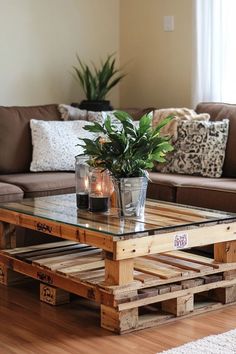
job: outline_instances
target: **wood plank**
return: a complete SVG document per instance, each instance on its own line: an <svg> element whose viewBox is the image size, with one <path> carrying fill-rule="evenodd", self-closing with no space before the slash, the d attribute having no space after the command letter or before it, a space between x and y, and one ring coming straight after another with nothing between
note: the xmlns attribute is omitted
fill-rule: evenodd
<svg viewBox="0 0 236 354"><path fill-rule="evenodd" d="M190 270L198 272L200 272L203 270L212 269L212 267L199 264L189 261L180 259L176 259L167 255L163 254L160 255L156 254L158 255L146 256L146 258L156 260L158 260L164 263L172 265L183 269Z"/></svg>
<svg viewBox="0 0 236 354"><path fill-rule="evenodd" d="M221 288L215 289L210 292L209 296L215 300L218 301L222 302L224 304L231 303L236 301L236 286L231 286L233 287Z"/></svg>
<svg viewBox="0 0 236 354"><path fill-rule="evenodd" d="M177 297L179 298L170 299L161 303L161 307L163 311L171 313L178 317L178 316L182 316L191 312L194 310L194 302L193 295L184 295L186 296Z"/></svg>
<svg viewBox="0 0 236 354"><path fill-rule="evenodd" d="M141 272L138 273L140 274L134 274L134 279L137 280L138 280L145 284L146 283L148 283L154 281L154 282L158 280L162 280L161 279L160 277L145 273Z"/></svg>
<svg viewBox="0 0 236 354"><path fill-rule="evenodd" d="M62 270L57 270L57 273L61 274L70 275L75 274L73 273L78 274L78 272L84 271L93 270L101 268L104 268L105 263L104 260L99 260L101 261L94 261L87 263L76 265L66 268L60 269Z"/></svg>
<svg viewBox="0 0 236 354"><path fill-rule="evenodd" d="M75 247L68 248L64 250L56 252L57 251L53 252L44 254L42 253L41 255L29 257L26 258L22 256L17 256L15 257L24 260L28 262L32 262L38 260L42 260L46 258L54 258L58 257L62 255L79 254L83 254L83 253L92 251L93 250L98 250L95 248L93 248L89 246L81 248L74 246Z"/></svg>
<svg viewBox="0 0 236 354"><path fill-rule="evenodd" d="M164 268L172 270L177 272L182 276L186 276L192 274L194 275L196 272L191 270L180 268L180 267L165 263L161 261L154 257L156 256L155 254L152 258L152 256L147 256L140 258L142 259L146 259L152 261L154 261L157 266L164 267Z"/></svg>
<svg viewBox="0 0 236 354"><path fill-rule="evenodd" d="M181 281L182 290L183 289L187 289L191 288L204 284L205 282L204 278L202 277L203 278L198 278L185 280Z"/></svg>
<svg viewBox="0 0 236 354"><path fill-rule="evenodd" d="M197 287L187 289L174 292L170 292L166 294L153 296L154 297L149 297L144 299L138 300L128 303L118 304L118 309L121 311L128 309L134 308L135 307L144 306L150 304L167 300L174 298L193 294L218 288L232 286L236 285L236 279L232 279L234 280L223 280L219 282L217 282L201 285Z"/></svg>
<svg viewBox="0 0 236 354"><path fill-rule="evenodd" d="M70 302L70 294L62 289L61 289L54 287L41 283L40 284L40 301L47 303L51 305L59 305L66 304Z"/></svg>
<svg viewBox="0 0 236 354"><path fill-rule="evenodd" d="M232 262L236 262L236 242L235 240L230 242L225 242L214 244L214 259L218 262L228 263Z"/></svg>
<svg viewBox="0 0 236 354"><path fill-rule="evenodd" d="M204 216L190 215L178 212L178 211L177 207L175 210L171 211L166 208L164 213L160 213L160 209L159 211L155 205L152 209L152 207L146 207L145 210L148 216L152 215L156 217L157 219L162 217L167 220L174 220L179 223L182 224L197 222L202 222L206 221L206 218Z"/></svg>
<svg viewBox="0 0 236 354"><path fill-rule="evenodd" d="M104 257L99 254L97 256L96 254L92 256L79 257L62 262L59 262L55 261L55 263L51 263L51 265L45 268L47 268L53 270L62 270L71 266L83 264L95 261L100 261L104 259Z"/></svg>
<svg viewBox="0 0 236 354"><path fill-rule="evenodd" d="M208 266L219 269L219 266L214 259L198 255L197 255L193 253L181 251L172 251L170 252L166 252L162 254L167 255L170 257L177 258L179 258L188 261L195 262L198 264L200 264Z"/></svg>
<svg viewBox="0 0 236 354"><path fill-rule="evenodd" d="M134 262L134 269L153 275L156 275L160 277L160 278L169 279L180 275L182 273L177 271L163 267L162 267L154 261L146 260L148 259L136 258Z"/></svg>
<svg viewBox="0 0 236 354"><path fill-rule="evenodd" d="M76 253L68 254L61 256L47 258L33 261L32 263L36 265L40 265L42 267L49 268L49 270L52 266L56 266L68 262L72 261L76 259L83 259L83 257L100 255L103 252L99 249L91 249L91 250L81 253Z"/></svg>
<svg viewBox="0 0 236 354"><path fill-rule="evenodd" d="M74 274L68 275L71 277L80 279L82 281L89 281L89 279L94 279L98 277L105 276L105 271L104 269L100 269L98 270L82 271Z"/></svg>
<svg viewBox="0 0 236 354"><path fill-rule="evenodd" d="M115 309L114 308L101 305L101 327L117 333L120 333L127 330L131 330L135 329L138 325L138 310L136 309L129 310L127 311L119 312Z"/></svg>
<svg viewBox="0 0 236 354"><path fill-rule="evenodd" d="M224 241L230 241L235 239L236 227L236 222L233 222L229 224L220 224L211 226L207 226L203 228L194 226L194 228L182 230L178 232L171 232L156 234L152 236L137 237L132 239L126 240L120 240L115 243L114 259L118 260L153 254L158 253L162 253L174 250L176 249L175 242L175 237L181 235L185 234L188 241L186 247L190 248L191 247L202 246L207 244L218 243Z"/></svg>
<svg viewBox="0 0 236 354"><path fill-rule="evenodd" d="M64 223L57 221L52 220L48 221L48 215L45 216L45 218L37 216L24 214L23 212L21 213L5 209L0 208L1 221L13 223L12 224L43 232L45 235L49 234L55 236L61 237L74 241L87 244L96 247L100 247L109 252L113 252L113 239L117 238L115 237L115 230L113 236L109 234L104 234L100 231L93 231L86 228L86 220L84 220L85 225L84 228L79 226L75 226L65 223L69 221L65 219ZM94 222L89 225L96 230L98 225ZM15 203L19 209L20 204ZM147 232L143 232L144 236Z"/></svg>
<svg viewBox="0 0 236 354"><path fill-rule="evenodd" d="M15 253L14 256L20 259L32 259L35 257L42 256L40 255L45 256L57 253L58 254L63 254L64 251L69 251L78 250L78 252L83 251L83 249L87 249L91 247L92 246L78 244L78 243L73 244L75 245L69 245L58 247L54 247L46 248L48 249L43 248L39 250L27 251L19 253L21 254Z"/></svg>
<svg viewBox="0 0 236 354"><path fill-rule="evenodd" d="M5 249L5 248L9 249L15 246L16 244L16 233L15 226L6 222L1 222L0 220L0 247L1 249Z"/></svg>
<svg viewBox="0 0 236 354"><path fill-rule="evenodd" d="M78 244L77 242L71 241L61 241L59 242L45 243L31 246L15 248L13 249L6 249L1 250L1 252L6 253L10 255L20 254L26 252L35 251L43 249L48 249L58 247ZM85 244L84 246L86 246Z"/></svg>
<svg viewBox="0 0 236 354"><path fill-rule="evenodd" d="M183 214L197 216L201 216L211 218L220 218L229 215L227 212L218 211L214 210L200 208L184 205L173 203L157 201L151 201L150 199L146 201L146 205L148 206L152 206L156 207L157 212L163 211L164 214L166 210L167 210Z"/></svg>

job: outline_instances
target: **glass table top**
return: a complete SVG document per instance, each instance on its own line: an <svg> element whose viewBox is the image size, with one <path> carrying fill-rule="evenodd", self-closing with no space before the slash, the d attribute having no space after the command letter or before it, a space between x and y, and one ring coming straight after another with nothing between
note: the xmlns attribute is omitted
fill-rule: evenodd
<svg viewBox="0 0 236 354"><path fill-rule="evenodd" d="M115 209L112 209L105 213L97 213L88 211L78 210L76 206L76 194L62 195L24 199L19 202L0 203L0 220L1 218L1 209L6 209L12 211L45 219L71 225L90 230L114 236L120 236L140 234L148 232L149 234L153 232L158 233L177 230L183 228L190 228L206 224L213 224L229 220L236 220L236 214L199 208L149 199L145 205L145 213L143 217L128 217L124 219L119 218Z"/></svg>

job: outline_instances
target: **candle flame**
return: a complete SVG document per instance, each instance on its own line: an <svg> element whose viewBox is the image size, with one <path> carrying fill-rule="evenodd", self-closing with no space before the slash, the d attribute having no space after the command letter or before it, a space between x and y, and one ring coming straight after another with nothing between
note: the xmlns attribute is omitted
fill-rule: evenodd
<svg viewBox="0 0 236 354"><path fill-rule="evenodd" d="M96 189L98 193L99 191L99 194L102 190L101 184L97 184Z"/></svg>
<svg viewBox="0 0 236 354"><path fill-rule="evenodd" d="M89 183L88 178L86 178L84 182L85 188L86 189L88 189Z"/></svg>

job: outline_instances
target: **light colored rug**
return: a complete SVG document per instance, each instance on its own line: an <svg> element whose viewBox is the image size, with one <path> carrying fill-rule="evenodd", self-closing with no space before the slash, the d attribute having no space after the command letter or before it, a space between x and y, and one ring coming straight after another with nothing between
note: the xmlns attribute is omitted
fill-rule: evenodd
<svg viewBox="0 0 236 354"><path fill-rule="evenodd" d="M162 354L236 354L236 329L229 331L222 334L208 336L203 338L186 344L182 346L178 347L162 352Z"/></svg>

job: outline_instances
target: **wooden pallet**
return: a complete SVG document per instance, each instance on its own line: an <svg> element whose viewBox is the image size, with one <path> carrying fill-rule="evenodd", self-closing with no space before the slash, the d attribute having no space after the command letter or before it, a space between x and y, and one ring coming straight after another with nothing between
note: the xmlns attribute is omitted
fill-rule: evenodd
<svg viewBox="0 0 236 354"><path fill-rule="evenodd" d="M69 302L69 293L77 294L101 304L101 322L103 327L119 333L123 333L172 321L179 317L188 316L218 308L236 302L236 263L224 263L216 262L212 259L181 251L176 251L135 258L134 262L133 281L125 285L108 285L105 281L104 254L101 249L70 241L64 241L49 244L2 250L0 254L0 284L11 285L17 278L16 273L36 279L41 280L40 293L40 300L54 305Z"/></svg>

